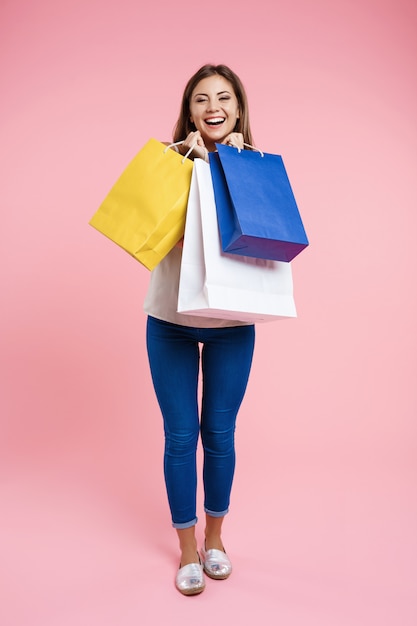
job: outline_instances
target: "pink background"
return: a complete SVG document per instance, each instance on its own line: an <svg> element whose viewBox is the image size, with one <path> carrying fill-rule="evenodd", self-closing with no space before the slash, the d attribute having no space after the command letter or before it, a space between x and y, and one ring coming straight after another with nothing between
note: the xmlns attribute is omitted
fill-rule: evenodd
<svg viewBox="0 0 417 626"><path fill-rule="evenodd" d="M416 372L416 30L417 6L414 0L256 0L252 9L245 3L153 2L80 0L3 0L0 8L2 84L1 109L1 416L0 621L3 626L120 626L187 623L280 624L287 626L411 626L417 623ZM88 221L119 174L148 138L170 139L185 81L203 62L228 63L243 79L249 95L252 125L258 147L283 155L311 244L293 263L298 319L259 325L252 377L237 428L238 464L231 510L223 537L236 569L229 582L210 581L200 598L183 598L172 585L179 554L171 526L162 477L162 424L150 381L145 348L143 302L149 272L87 225Z"/></svg>

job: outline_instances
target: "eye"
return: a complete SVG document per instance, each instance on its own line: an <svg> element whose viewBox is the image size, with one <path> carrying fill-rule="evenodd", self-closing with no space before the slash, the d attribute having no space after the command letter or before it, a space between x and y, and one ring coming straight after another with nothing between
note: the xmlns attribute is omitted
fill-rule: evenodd
<svg viewBox="0 0 417 626"><path fill-rule="evenodd" d="M224 95L226 96L222 96L221 95L220 100L230 100L230 96Z"/></svg>
<svg viewBox="0 0 417 626"><path fill-rule="evenodd" d="M196 102L199 103L205 102L207 99L203 97L200 97L196 99Z"/></svg>

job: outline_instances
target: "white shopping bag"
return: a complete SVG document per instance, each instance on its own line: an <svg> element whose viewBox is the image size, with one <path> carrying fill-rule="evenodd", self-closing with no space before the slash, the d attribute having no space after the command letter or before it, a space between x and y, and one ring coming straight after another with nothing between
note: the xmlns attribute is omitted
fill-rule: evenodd
<svg viewBox="0 0 417 626"><path fill-rule="evenodd" d="M292 271L290 263L239 256L222 252L210 168L209 164L200 159L195 159L188 202L179 285L178 313L248 322L264 322L284 318L297 317L293 295Z"/></svg>

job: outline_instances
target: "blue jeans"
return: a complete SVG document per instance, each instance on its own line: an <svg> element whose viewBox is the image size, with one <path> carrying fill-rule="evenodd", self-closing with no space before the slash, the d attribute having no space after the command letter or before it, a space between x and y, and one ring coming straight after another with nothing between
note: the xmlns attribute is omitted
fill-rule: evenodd
<svg viewBox="0 0 417 626"><path fill-rule="evenodd" d="M203 474L204 496L204 511L210 515L220 517L228 513L235 465L234 433L237 414L245 393L251 366L254 347L255 331L253 325L218 328L193 328L162 321L149 316L147 324L147 346L152 379L164 422L165 441L164 464L164 473L173 526L177 528L187 528L196 524L196 498L197 482L196 451L200 431L204 454ZM202 386L201 420L198 405L198 386L201 344Z"/></svg>

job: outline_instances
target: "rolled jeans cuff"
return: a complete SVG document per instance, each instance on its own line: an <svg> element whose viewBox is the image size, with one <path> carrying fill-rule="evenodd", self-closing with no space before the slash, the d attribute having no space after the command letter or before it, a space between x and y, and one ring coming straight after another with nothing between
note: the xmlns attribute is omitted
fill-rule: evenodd
<svg viewBox="0 0 417 626"><path fill-rule="evenodd" d="M177 523L173 522L172 524L173 528L181 530L181 529L185 529L190 528L196 525L198 521L198 519L196 516L194 519L188 522L182 523Z"/></svg>
<svg viewBox="0 0 417 626"><path fill-rule="evenodd" d="M205 508L204 510L206 514L207 514L212 517L219 518L224 516L229 512L229 508L226 509L226 510L219 512L212 511Z"/></svg>

